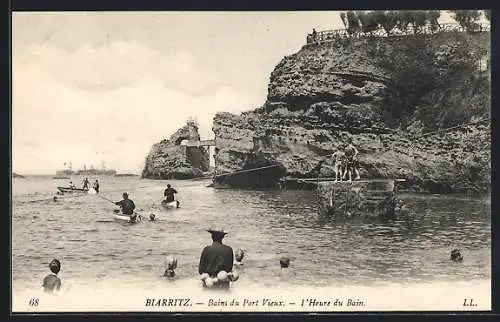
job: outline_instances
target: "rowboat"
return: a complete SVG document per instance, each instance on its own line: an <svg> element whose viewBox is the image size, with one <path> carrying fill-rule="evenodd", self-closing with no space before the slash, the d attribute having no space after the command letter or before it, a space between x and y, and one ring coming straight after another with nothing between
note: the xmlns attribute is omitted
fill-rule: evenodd
<svg viewBox="0 0 500 322"><path fill-rule="evenodd" d="M161 204L163 208L167 209L171 209L180 208L180 202L177 200L171 201L173 202L168 202L164 200L162 200Z"/></svg>
<svg viewBox="0 0 500 322"><path fill-rule="evenodd" d="M88 192L88 189L76 188L64 187L58 186L57 189L58 189L60 193L66 193L83 192Z"/></svg>
<svg viewBox="0 0 500 322"><path fill-rule="evenodd" d="M131 221L131 217L120 213L120 210L116 209L113 212L113 218L117 221L129 223L136 223L141 221L141 216L139 215L137 215L135 220L133 221Z"/></svg>

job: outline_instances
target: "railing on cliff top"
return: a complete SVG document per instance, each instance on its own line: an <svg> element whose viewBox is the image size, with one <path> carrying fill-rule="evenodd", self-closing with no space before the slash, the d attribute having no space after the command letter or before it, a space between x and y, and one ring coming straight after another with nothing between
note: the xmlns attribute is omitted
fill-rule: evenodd
<svg viewBox="0 0 500 322"><path fill-rule="evenodd" d="M315 38L314 38L312 33L307 35L306 41L308 45L316 43L321 43L334 41L340 39L360 38L377 37L389 37L417 35L428 34L427 35L445 32L470 32L474 33L481 32L490 32L490 25L485 23L478 23L474 29L467 29L456 23L446 23L435 26L426 25L416 29L410 24L405 31L395 28L394 28L389 35L382 27L372 32L367 32L367 33L360 31L353 33L349 33L347 29L327 30L317 32Z"/></svg>

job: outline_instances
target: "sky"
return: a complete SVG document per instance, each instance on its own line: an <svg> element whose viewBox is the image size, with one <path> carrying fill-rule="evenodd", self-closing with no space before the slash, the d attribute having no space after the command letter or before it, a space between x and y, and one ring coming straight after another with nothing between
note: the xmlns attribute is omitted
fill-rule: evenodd
<svg viewBox="0 0 500 322"><path fill-rule="evenodd" d="M53 174L56 170L64 168L63 163L71 161L75 170L92 165L99 168L102 162L121 173L140 173L152 145L170 136L191 117L198 121L202 139L213 139L212 120L217 112L239 113L260 107L265 101L270 73L283 57L297 52L305 43L306 36L312 29L323 30L344 28L337 11L310 11L306 12L37 12L12 13L12 171L23 174Z"/></svg>

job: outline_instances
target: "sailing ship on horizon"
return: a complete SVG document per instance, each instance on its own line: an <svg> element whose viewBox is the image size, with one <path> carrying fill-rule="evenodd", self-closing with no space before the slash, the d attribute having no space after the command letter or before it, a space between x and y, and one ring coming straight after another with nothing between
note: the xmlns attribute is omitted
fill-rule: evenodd
<svg viewBox="0 0 500 322"><path fill-rule="evenodd" d="M104 161L102 164L101 169L95 168L92 164L88 170L85 164L83 165L83 169L78 169L80 170L73 171L72 166L72 161L68 162L64 162L63 166L67 166L67 168L65 169L56 171L56 177L53 178L61 177L65 178L72 175L113 175L113 176L117 174L117 171L114 169L107 169Z"/></svg>

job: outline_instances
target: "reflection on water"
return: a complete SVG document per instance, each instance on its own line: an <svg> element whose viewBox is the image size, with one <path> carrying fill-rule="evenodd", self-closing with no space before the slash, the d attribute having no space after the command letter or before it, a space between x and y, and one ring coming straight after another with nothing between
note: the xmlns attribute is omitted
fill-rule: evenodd
<svg viewBox="0 0 500 322"><path fill-rule="evenodd" d="M63 284L80 285L98 284L135 286L143 290L165 282L161 277L167 254L175 255L179 260L177 280L191 280L197 277L197 266L201 249L211 241L205 229L212 225L221 225L230 232L224 241L234 248L246 249L245 263L241 268L240 284L288 287L296 285L321 286L371 285L389 283L411 283L441 281L464 281L490 278L490 210L489 197L475 198L462 195L441 196L408 194L401 196L412 211L412 215L402 221L383 222L373 219L353 219L333 222L318 215L315 193L308 191L282 191L216 190L206 187L207 181L170 181L179 192L181 208L171 211L163 211L159 204L166 181L155 181L126 178L100 177L103 196L119 201L122 191L127 191L144 214L155 213L158 221L144 221L136 225L121 224L112 220L114 205L93 195L63 196L57 203L51 200L56 187L64 182L41 177L13 180L12 244L13 258L13 291L29 288L39 288L43 278L48 272L48 263L55 257L62 262L61 276ZM291 276L282 279L278 259L284 255L291 257ZM452 248L461 248L464 256L464 263L451 263L449 258Z"/></svg>

